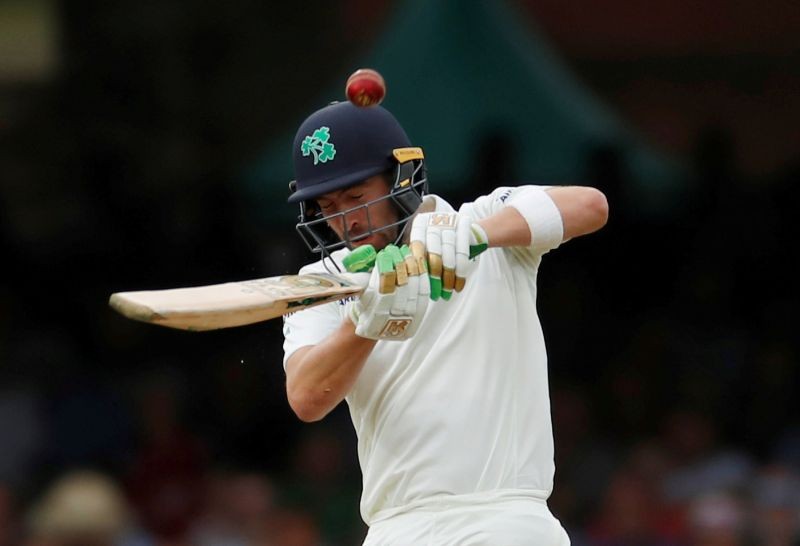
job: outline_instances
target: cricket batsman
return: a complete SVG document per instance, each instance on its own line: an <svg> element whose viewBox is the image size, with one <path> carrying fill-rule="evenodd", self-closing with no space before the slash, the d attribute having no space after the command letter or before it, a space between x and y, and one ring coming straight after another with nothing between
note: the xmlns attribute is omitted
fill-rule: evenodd
<svg viewBox="0 0 800 546"><path fill-rule="evenodd" d="M345 399L358 437L358 454L363 477L361 514L369 529L364 545L421 545L562 546L571 544L562 526L547 508L555 471L545 343L536 307L538 269L544 255L565 241L599 230L608 219L606 196L592 187L504 186L455 208L439 196L429 194L423 150L413 147L399 122L382 106L363 108L344 102L331 104L311 114L298 128L293 149L295 177L289 202L300 206L299 234L321 260L301 268L301 273L370 269L368 287L360 298L326 304L287 316L284 323L286 388L290 406L302 421L318 421ZM378 254L367 260L362 259L372 247Z"/></svg>

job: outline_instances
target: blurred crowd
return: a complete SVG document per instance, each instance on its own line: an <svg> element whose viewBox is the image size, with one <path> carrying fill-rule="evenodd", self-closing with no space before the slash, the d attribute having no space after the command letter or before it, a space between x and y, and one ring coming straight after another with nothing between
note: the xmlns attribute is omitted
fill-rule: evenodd
<svg viewBox="0 0 800 546"><path fill-rule="evenodd" d="M44 440L25 408L30 401L20 394L0 400L0 418L6 426L11 418L17 423L6 431L24 427L29 437L27 443L4 443L0 492L0 546L313 546L359 544L366 530L358 516L359 481L345 428L347 417L335 412L330 423L310 425L292 451L292 466L277 474L251 467L221 464L210 457L207 443L175 419L174 392L168 382L153 384L146 398L149 428L131 460L111 471L108 467L37 469L53 476L32 489L29 461ZM788 429L772 443L768 456L760 458L744 446L725 442L718 425L708 414L683 408L667 413L652 437L637 439L626 446L612 441L596 427L588 396L566 388L553 391L554 419L557 437L557 481L550 505L570 532L574 546L792 546L800 543L800 429Z"/></svg>
<svg viewBox="0 0 800 546"><path fill-rule="evenodd" d="M570 532L574 546L790 546L800 544L800 423L798 419L796 345L788 312L797 297L783 243L796 193L793 172L759 184L737 177L724 134L712 131L699 143L694 172L700 182L663 216L639 214L613 149L597 149L588 177L609 195L613 219L601 233L568 244L546 258L540 274L540 312L549 346L557 472L551 507ZM82 366L73 346L50 331L17 328L6 340L9 362L0 391L0 546L285 546L358 544L366 530L358 515L360 483L352 429L343 405L320 424L301 425L289 411L283 391L279 322L203 336L165 333L106 316L97 327L108 357L118 359L114 367ZM281 254L288 270L306 258L291 234L273 239L270 260ZM6 292L8 309L19 301Z"/></svg>
<svg viewBox="0 0 800 546"><path fill-rule="evenodd" d="M123 429L114 438L98 438L92 446L80 445L86 437L73 430L76 437L69 446L53 444L52 426L84 426L87 434L103 434L105 429L93 429L99 422L89 411L103 411L101 398L115 394L98 390L68 402L83 408L57 407L72 416L61 416L57 424L43 420L42 402L28 392L4 392L0 399L0 424L4 434L0 463L0 546L293 546L359 543L365 530L358 516L358 477L346 459L347 439L329 425L312 427L291 447L292 465L279 475L241 461L222 460L206 438L180 417L180 388L173 375L158 374L147 378L132 409L141 428L133 445ZM71 449L79 449L86 464L74 465L65 462ZM103 449L118 453L113 461L98 455ZM111 402L104 411L126 411ZM94 465L84 457L94 452Z"/></svg>
<svg viewBox="0 0 800 546"><path fill-rule="evenodd" d="M169 331L121 319L106 307L111 291L205 284L293 272L310 258L290 223L275 221L287 211L283 198L270 209L256 209L241 187L242 172L281 128L293 125L317 96L320 84L351 67L373 24L336 27L337 2L300 11L295 4L236 1L205 5L189 2L59 2L60 64L56 74L39 82L0 81L0 252L4 282L0 286L0 546L339 546L359 544L366 530L359 516L360 476L352 427L343 405L319 424L303 425L291 413L284 394L280 321L203 334ZM722 86L732 105L713 116L692 110L697 125L710 124L696 139L693 156L680 158L686 176L669 195L633 178L616 143L598 143L575 161L586 167L582 182L605 191L611 207L609 224L599 233L573 241L545 257L539 275L539 312L548 346L557 471L550 504L577 546L797 546L800 542L800 413L797 321L798 273L793 254L800 158L768 172L744 171L731 127L780 150L797 149L759 125L737 116L737 108L788 95L796 75L769 72L796 64L788 54L777 64L732 56L725 65L735 76ZM470 180L431 181L432 189L456 204L502 184L524 182L514 170L514 153L532 153L488 127ZM652 64L635 59L627 77L669 95L674 83L645 77L669 67L701 88L717 56L686 67L684 53ZM641 110L668 134L672 112ZM313 63L306 47L294 47L298 36L314 37ZM352 16L381 3L349 2ZM604 80L617 80L618 71L601 64ZM285 189L287 180L263 182Z"/></svg>

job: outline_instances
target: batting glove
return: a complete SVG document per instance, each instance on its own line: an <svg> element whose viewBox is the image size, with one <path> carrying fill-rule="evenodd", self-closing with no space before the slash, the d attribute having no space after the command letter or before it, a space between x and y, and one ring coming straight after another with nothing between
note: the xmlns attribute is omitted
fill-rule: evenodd
<svg viewBox="0 0 800 546"><path fill-rule="evenodd" d="M442 298L449 301L453 291L459 292L465 287L467 277L477 263L474 258L488 248L489 242L485 230L468 216L454 212L450 213L434 212L417 214L412 224L410 239L410 249L417 260L427 261L430 281L430 297L433 301Z"/></svg>
<svg viewBox="0 0 800 546"><path fill-rule="evenodd" d="M377 253L367 288L358 299L347 303L346 314L356 327L355 333L362 337L378 340L404 340L413 336L417 330L426 310L430 292L430 284L426 270L420 268L407 246L399 247L390 244L386 248Z"/></svg>

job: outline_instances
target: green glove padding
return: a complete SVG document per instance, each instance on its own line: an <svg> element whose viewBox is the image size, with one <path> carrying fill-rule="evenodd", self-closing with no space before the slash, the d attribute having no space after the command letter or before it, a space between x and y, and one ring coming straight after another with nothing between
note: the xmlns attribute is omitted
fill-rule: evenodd
<svg viewBox="0 0 800 546"><path fill-rule="evenodd" d="M348 272L354 273L365 272L370 272L375 263L377 253L372 245L364 245L355 249L343 258L343 264Z"/></svg>

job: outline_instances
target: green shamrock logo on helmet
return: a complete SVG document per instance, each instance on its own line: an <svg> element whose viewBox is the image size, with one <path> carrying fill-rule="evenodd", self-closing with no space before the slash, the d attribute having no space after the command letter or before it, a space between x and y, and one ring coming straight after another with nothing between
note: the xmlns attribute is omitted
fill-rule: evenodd
<svg viewBox="0 0 800 546"><path fill-rule="evenodd" d="M311 136L306 136L301 145L301 150L304 157L313 154L314 160L314 166L320 162L324 163L335 158L336 150L334 144L329 142L330 136L328 127L324 126L315 130Z"/></svg>

